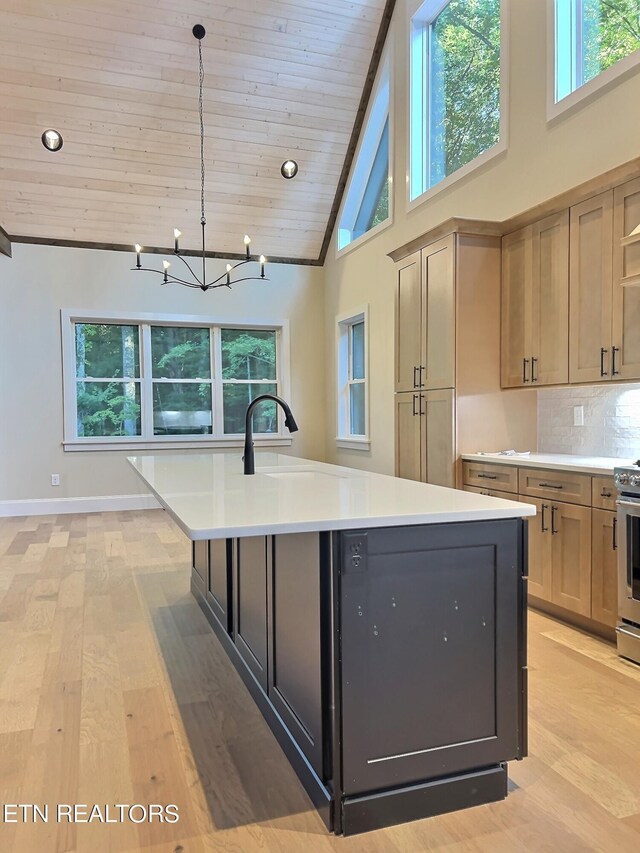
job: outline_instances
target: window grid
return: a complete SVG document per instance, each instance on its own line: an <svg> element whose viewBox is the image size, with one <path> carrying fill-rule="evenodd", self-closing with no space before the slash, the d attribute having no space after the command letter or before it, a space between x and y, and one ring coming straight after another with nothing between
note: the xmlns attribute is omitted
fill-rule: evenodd
<svg viewBox="0 0 640 853"><path fill-rule="evenodd" d="M360 385L364 386L365 411L366 409L366 363L364 364L363 375L361 378L354 377L354 328L359 325L364 326L364 319L351 322L348 327L348 379L347 384L348 388L347 423L347 434L351 436L363 436L366 432L366 426L363 432L354 432L354 422L358 421L354 414L354 407L353 402L352 387Z"/></svg>
<svg viewBox="0 0 640 853"><path fill-rule="evenodd" d="M72 371L64 371L68 379L73 375L73 384L65 383L65 408L69 409L70 417L65 420L65 443L110 444L150 443L208 441L219 439L231 440L241 438L244 433L224 433L223 388L225 384L234 385L250 384L275 386L275 393L283 394L284 374L282 337L283 329L282 325L233 324L214 324L201 321L193 322L180 319L144 321L130 319L70 318L68 325L69 337L66 346L63 335L63 345L67 361L72 361ZM88 382L134 384L140 387L140 432L136 434L84 436L78 434L77 393L78 383ZM115 325L126 325L138 328L138 377L77 377L76 328L78 324ZM210 377L188 378L154 377L153 368L151 328L156 326L205 328L209 330L209 351ZM154 387L161 384L211 385L211 433L156 434L154 422ZM275 379L222 379L222 329L236 329L250 331L272 331L275 335ZM260 433L254 428L254 435L275 438L283 437L279 412L276 432Z"/></svg>

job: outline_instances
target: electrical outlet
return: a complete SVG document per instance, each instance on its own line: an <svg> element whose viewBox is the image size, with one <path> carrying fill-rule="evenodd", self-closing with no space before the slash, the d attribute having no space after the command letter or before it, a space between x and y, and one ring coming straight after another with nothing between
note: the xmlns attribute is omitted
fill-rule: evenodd
<svg viewBox="0 0 640 853"><path fill-rule="evenodd" d="M51 486L59 486L60 484L60 475L56 473L52 473L54 474L51 474Z"/></svg>
<svg viewBox="0 0 640 853"><path fill-rule="evenodd" d="M584 406L580 405L580 406L573 406L574 420L574 426L584 426Z"/></svg>

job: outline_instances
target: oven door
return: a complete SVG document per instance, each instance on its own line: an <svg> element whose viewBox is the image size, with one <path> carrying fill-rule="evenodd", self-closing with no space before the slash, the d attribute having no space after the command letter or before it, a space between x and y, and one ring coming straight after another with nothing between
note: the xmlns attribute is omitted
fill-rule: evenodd
<svg viewBox="0 0 640 853"><path fill-rule="evenodd" d="M618 537L619 541L618 556L618 588L619 616L620 620L630 622L640 627L640 499L624 496L617 501L618 511Z"/></svg>

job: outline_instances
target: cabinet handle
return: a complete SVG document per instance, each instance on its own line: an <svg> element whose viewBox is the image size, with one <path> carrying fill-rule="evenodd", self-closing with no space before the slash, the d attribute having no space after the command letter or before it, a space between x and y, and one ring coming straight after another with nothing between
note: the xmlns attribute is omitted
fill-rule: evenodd
<svg viewBox="0 0 640 853"><path fill-rule="evenodd" d="M522 377L523 384L529 382L529 378L527 376L527 369L530 360L527 358L523 358L523 379Z"/></svg>
<svg viewBox="0 0 640 853"><path fill-rule="evenodd" d="M418 366L414 366L413 369L413 387L416 388L418 387L418 381L417 377L418 371L419 370Z"/></svg>
<svg viewBox="0 0 640 853"><path fill-rule="evenodd" d="M558 530L555 525L555 521L556 513L558 509L555 505L552 505L552 510L551 531L552 535L556 535L558 532Z"/></svg>
<svg viewBox="0 0 640 853"><path fill-rule="evenodd" d="M419 368L419 386L420 388L424 387L423 375L423 371L427 370L424 366L420 365Z"/></svg>
<svg viewBox="0 0 640 853"><path fill-rule="evenodd" d="M422 403L425 397L425 395L421 394L419 395L420 401L420 408L419 412L420 416L421 416L425 415L426 411L427 410L423 410Z"/></svg>
<svg viewBox="0 0 640 853"><path fill-rule="evenodd" d="M497 475L492 475L484 473L479 473L477 474L478 478L494 480L498 480Z"/></svg>
<svg viewBox="0 0 640 853"><path fill-rule="evenodd" d="M605 356L608 352L608 348L601 347L600 352L600 376L602 377L607 375L604 364Z"/></svg>
<svg viewBox="0 0 640 853"><path fill-rule="evenodd" d="M538 487L544 488L548 488L558 490L564 489L562 485L556 485L549 483L544 482L540 482L539 484L538 482Z"/></svg>
<svg viewBox="0 0 640 853"><path fill-rule="evenodd" d="M537 368L538 358L532 356L531 361L531 379L532 383L538 381L538 376L536 366Z"/></svg>
<svg viewBox="0 0 640 853"><path fill-rule="evenodd" d="M416 409L416 404L418 396L417 394L413 394L412 397L412 416L416 416L418 413Z"/></svg>
<svg viewBox="0 0 640 853"><path fill-rule="evenodd" d="M607 498L611 498L612 494L610 491L605 491L605 490L604 486L601 492L601 497Z"/></svg>
<svg viewBox="0 0 640 853"><path fill-rule="evenodd" d="M613 522L612 535L612 547L614 551L618 549L617 533L617 529L618 519L614 516Z"/></svg>
<svg viewBox="0 0 640 853"><path fill-rule="evenodd" d="M620 350L620 348L613 346L612 349L612 376L615 376L619 374L619 370L616 369L616 355Z"/></svg>
<svg viewBox="0 0 640 853"><path fill-rule="evenodd" d="M543 533L548 531L548 526L545 526L545 511L550 507L546 504L542 504L541 511L541 532Z"/></svg>

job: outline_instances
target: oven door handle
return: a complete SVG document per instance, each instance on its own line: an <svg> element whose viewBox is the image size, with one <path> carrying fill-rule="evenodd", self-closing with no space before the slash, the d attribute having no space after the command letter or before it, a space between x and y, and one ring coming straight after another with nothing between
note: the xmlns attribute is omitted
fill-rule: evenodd
<svg viewBox="0 0 640 853"><path fill-rule="evenodd" d="M640 514L640 500L634 501L636 500L625 500L617 499L616 503L618 507L624 507L637 510Z"/></svg>

